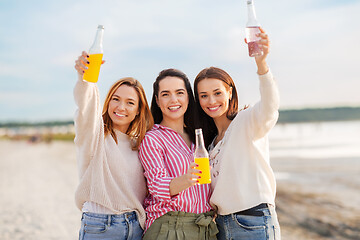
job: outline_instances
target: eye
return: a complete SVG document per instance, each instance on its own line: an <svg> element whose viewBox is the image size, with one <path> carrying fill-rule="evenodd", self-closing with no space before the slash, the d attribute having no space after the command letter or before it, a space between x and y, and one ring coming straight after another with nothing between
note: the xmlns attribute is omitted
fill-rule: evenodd
<svg viewBox="0 0 360 240"><path fill-rule="evenodd" d="M170 94L166 93L161 94L162 97L166 97Z"/></svg>
<svg viewBox="0 0 360 240"><path fill-rule="evenodd" d="M177 93L179 94L177 95L182 95L186 94L182 91Z"/></svg>
<svg viewBox="0 0 360 240"><path fill-rule="evenodd" d="M220 92L215 92L215 95L218 96L222 94L222 92L218 91Z"/></svg>
<svg viewBox="0 0 360 240"><path fill-rule="evenodd" d="M135 105L135 103L133 102L128 102L129 105Z"/></svg>
<svg viewBox="0 0 360 240"><path fill-rule="evenodd" d="M204 99L207 98L207 95L200 95L200 98Z"/></svg>
<svg viewBox="0 0 360 240"><path fill-rule="evenodd" d="M116 97L113 97L112 100L114 101L118 101L120 100Z"/></svg>

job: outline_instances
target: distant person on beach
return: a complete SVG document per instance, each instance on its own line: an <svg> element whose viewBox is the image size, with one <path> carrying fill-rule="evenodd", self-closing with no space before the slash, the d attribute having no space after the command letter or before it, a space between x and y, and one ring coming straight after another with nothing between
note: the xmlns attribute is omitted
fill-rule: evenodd
<svg viewBox="0 0 360 240"><path fill-rule="evenodd" d="M195 134L194 111L195 104L190 82L184 73L175 69L167 69L160 72L153 85L153 92L151 108L155 124L153 128L147 132L139 150L139 156L143 165L150 195L145 200L147 218L144 239L152 240L159 239L179 240L202 239L216 239L217 230L212 209L209 203L210 193L210 184L197 185L199 170L195 169L194 156L193 156L195 148L194 143Z"/></svg>
<svg viewBox="0 0 360 240"><path fill-rule="evenodd" d="M75 140L80 178L80 182L76 192L76 205L82 212L81 228L79 234L79 239L113 239L134 240L141 239L146 218L143 203L147 193L146 182L141 164L138 158L138 150L141 141L144 137L147 130L152 129L153 119L148 106L144 90L139 81L131 77L123 78L114 83L107 94L102 111L100 105L99 92L97 84L83 81L83 75L87 68L88 56L85 51L76 61L75 68L78 73L78 79L74 91L74 96L77 107L75 118Z"/></svg>
<svg viewBox="0 0 360 240"><path fill-rule="evenodd" d="M253 106L238 111L238 97L234 82L230 75L220 68L210 67L202 70L196 77L194 83L194 88L196 103L199 110L201 127L203 128L205 143L209 150L212 180L211 184L212 194L210 201L217 211L216 221L219 229L218 239L254 239L258 240L269 239L280 239L280 229L275 209L275 202L276 186L275 177L269 161L269 145L267 135L276 123L278 118L279 100L278 87L266 62L266 58L269 52L269 40L267 34L261 29L259 44L263 51L263 55L255 57L260 85L261 100Z"/></svg>

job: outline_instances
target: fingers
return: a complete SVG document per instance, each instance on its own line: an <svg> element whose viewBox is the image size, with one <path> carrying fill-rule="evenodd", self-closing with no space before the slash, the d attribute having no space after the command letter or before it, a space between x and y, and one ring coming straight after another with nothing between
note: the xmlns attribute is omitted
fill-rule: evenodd
<svg viewBox="0 0 360 240"><path fill-rule="evenodd" d="M202 173L203 172L195 168L199 166L199 165L194 162L192 162L189 166L188 170L186 175L187 175L188 180L191 185L196 185L201 177L198 175Z"/></svg>
<svg viewBox="0 0 360 240"><path fill-rule="evenodd" d="M89 58L89 56L86 51L82 51L82 56L86 57L84 58Z"/></svg>
<svg viewBox="0 0 360 240"><path fill-rule="evenodd" d="M86 69L88 69L87 64L89 64L89 61L86 59L89 57L87 53L84 50L82 53L75 62L75 66L74 66L77 71L80 75L83 75Z"/></svg>
<svg viewBox="0 0 360 240"><path fill-rule="evenodd" d="M200 178L200 176L196 174L201 174L202 172L202 171L195 168L190 168L187 173L193 175L194 175L195 178Z"/></svg>
<svg viewBox="0 0 360 240"><path fill-rule="evenodd" d="M270 45L270 41L268 36L265 32L260 26L259 28L261 32L262 33L258 33L257 36L261 38L258 42L259 47L261 48L264 53L268 53L269 51Z"/></svg>

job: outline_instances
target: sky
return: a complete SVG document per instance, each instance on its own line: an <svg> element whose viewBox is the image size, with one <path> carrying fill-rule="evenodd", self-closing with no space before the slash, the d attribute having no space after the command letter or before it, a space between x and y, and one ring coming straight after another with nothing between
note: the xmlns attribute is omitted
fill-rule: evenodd
<svg viewBox="0 0 360 240"><path fill-rule="evenodd" d="M259 84L256 73L256 66L253 58L248 57L247 47L244 41L247 16L246 0L226 0L222 1L208 0L66 0L59 1L39 0L0 0L0 121L41 121L72 120L76 109L73 97L73 89L78 76L74 68L75 61L82 51L90 48L95 36L97 25L101 24L105 26L103 45L105 62L101 69L98 85L102 103L111 85L120 78L130 76L139 80L145 89L150 104L152 93L152 84L159 72L166 68L176 68L184 71L192 82L196 75L204 68L211 66L219 67L227 71L235 81L239 97L240 106L247 104L254 105L259 99ZM358 73L360 50L360 0L273 0L254 0L258 20L269 36L271 43L268 64L279 85L281 104L281 109L294 109L310 107L360 106L360 78Z"/></svg>

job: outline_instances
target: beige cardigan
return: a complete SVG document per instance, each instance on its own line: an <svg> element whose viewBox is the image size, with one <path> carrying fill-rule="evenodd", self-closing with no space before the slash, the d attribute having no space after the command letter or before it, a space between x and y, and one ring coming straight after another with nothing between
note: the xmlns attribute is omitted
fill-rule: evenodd
<svg viewBox="0 0 360 240"><path fill-rule="evenodd" d="M217 209L219 214L225 215L250 208L262 203L269 203L275 205L276 184L274 174L269 162L269 147L267 135L271 128L276 124L278 117L279 101L279 97L277 85L270 71L268 73L259 76L261 100L252 107L238 113L229 126L223 138L210 152L210 157L216 157L210 162L218 162L212 169L212 181L211 185L213 192L210 201L213 206Z"/></svg>
<svg viewBox="0 0 360 240"><path fill-rule="evenodd" d="M76 104L78 108L75 115L75 130L76 136L74 141L76 146L80 182L75 195L77 207L81 210L85 201L89 201L103 206L110 210L115 214L119 214L131 211L136 211L141 225L143 228L146 218L143 204L146 194L146 184L141 163L138 158L138 152L131 149L130 140L128 136L116 130L118 145L114 140L110 134L105 137L98 88L96 84L83 81L79 78L74 89L74 96Z"/></svg>

